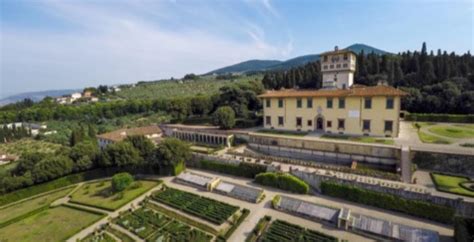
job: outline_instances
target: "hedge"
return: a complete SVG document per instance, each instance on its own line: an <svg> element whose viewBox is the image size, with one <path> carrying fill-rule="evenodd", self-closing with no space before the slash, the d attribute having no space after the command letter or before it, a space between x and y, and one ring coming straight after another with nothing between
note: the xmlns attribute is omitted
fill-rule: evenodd
<svg viewBox="0 0 474 242"><path fill-rule="evenodd" d="M339 184L332 182L323 181L321 184L321 192L326 195L343 199L354 202L372 206L404 213L422 218L428 219L448 224L452 223L455 212L455 210L451 208L422 201L405 199L394 195L372 191L365 189L349 185Z"/></svg>
<svg viewBox="0 0 474 242"><path fill-rule="evenodd" d="M255 182L263 185L270 186L296 193L305 194L309 193L309 185L302 180L294 176L287 173L266 172L258 174L255 178Z"/></svg>
<svg viewBox="0 0 474 242"><path fill-rule="evenodd" d="M238 164L232 164L221 162L206 160L202 160L199 164L200 168L217 172L222 173L250 178L254 179L256 175L260 173L266 172L267 167L265 165L257 164L253 163L241 162L237 165Z"/></svg>
<svg viewBox="0 0 474 242"><path fill-rule="evenodd" d="M225 241L230 238L230 237L233 233L240 225L245 219L249 214L250 212L251 211L245 208L242 210L241 216L238 218L237 222L234 223L231 228L228 229L226 233L222 236L219 236L221 240L224 239L224 241Z"/></svg>
<svg viewBox="0 0 474 242"><path fill-rule="evenodd" d="M404 119L408 121L416 121L437 122L444 122L465 123L474 123L474 115L470 114L465 115L459 114L446 114L424 113L407 113Z"/></svg>
<svg viewBox="0 0 474 242"><path fill-rule="evenodd" d="M454 228L454 235L455 241L460 242L470 242L474 241L474 218L455 217Z"/></svg>
<svg viewBox="0 0 474 242"><path fill-rule="evenodd" d="M60 188L63 188L70 185L85 181L99 178L104 177L108 175L107 171L103 169L94 170L73 174L44 183L25 188L5 194L5 195L0 196L0 206L2 206L19 200L50 191Z"/></svg>

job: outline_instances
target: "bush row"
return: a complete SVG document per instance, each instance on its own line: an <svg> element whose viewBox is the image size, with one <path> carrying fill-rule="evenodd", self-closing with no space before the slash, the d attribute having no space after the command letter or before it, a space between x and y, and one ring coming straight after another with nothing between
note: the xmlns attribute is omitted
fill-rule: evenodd
<svg viewBox="0 0 474 242"><path fill-rule="evenodd" d="M405 120L410 121L416 121L437 122L446 122L465 123L474 123L474 115L470 114L466 115L452 114L445 114L425 113L407 113L405 116Z"/></svg>
<svg viewBox="0 0 474 242"><path fill-rule="evenodd" d="M454 229L454 235L455 241L460 242L470 242L474 241L474 218L470 218L459 217L455 218Z"/></svg>
<svg viewBox="0 0 474 242"><path fill-rule="evenodd" d="M230 164L221 162L206 160L202 160L199 165L201 169L209 170L232 175L245 177L250 178L255 178L256 175L260 173L266 172L267 166L253 163L240 162L237 166L237 164Z"/></svg>
<svg viewBox="0 0 474 242"><path fill-rule="evenodd" d="M270 186L296 193L305 194L309 193L309 185L302 180L294 176L287 173L266 172L258 174L255 178L255 182L263 185Z"/></svg>
<svg viewBox="0 0 474 242"><path fill-rule="evenodd" d="M249 234L246 239L245 242L256 242L258 238L258 237L265 229L270 222L272 217L267 215L263 216L265 217L262 217L252 231L253 232Z"/></svg>
<svg viewBox="0 0 474 242"><path fill-rule="evenodd" d="M455 211L451 208L422 201L405 199L394 195L372 191L365 189L353 186L323 181L325 182L321 182L321 192L326 195L343 199L354 202L381 208L405 213L411 215L436 221L448 224L452 223Z"/></svg>
<svg viewBox="0 0 474 242"><path fill-rule="evenodd" d="M237 221L233 224L231 228L229 228L225 234L221 236L219 236L221 240L224 239L225 241L230 238L230 237L233 233L240 225L245 219L249 214L250 212L251 211L245 208L241 210L243 211L242 212L240 216Z"/></svg>
<svg viewBox="0 0 474 242"><path fill-rule="evenodd" d="M29 197L42 193L65 187L74 184L85 181L99 178L107 176L112 171L103 169L97 169L80 173L72 174L55 180L25 188L0 196L0 206L7 204Z"/></svg>

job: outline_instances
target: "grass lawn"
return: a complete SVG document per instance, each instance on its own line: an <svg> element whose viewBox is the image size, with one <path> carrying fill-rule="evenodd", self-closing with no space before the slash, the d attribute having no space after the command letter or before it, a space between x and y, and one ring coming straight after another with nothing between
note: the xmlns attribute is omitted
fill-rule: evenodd
<svg viewBox="0 0 474 242"><path fill-rule="evenodd" d="M1 209L0 210L0 224L8 221L12 219L26 214L42 207L47 206L54 201L65 196L75 188L71 187L66 189L62 189L58 191L53 192L33 198L19 203L13 204L11 206L7 206Z"/></svg>
<svg viewBox="0 0 474 242"><path fill-rule="evenodd" d="M470 126L463 126L459 125L455 126L447 125L435 125L429 128L430 133L431 132L438 135L451 138L474 138L474 129L470 128L468 127Z"/></svg>
<svg viewBox="0 0 474 242"><path fill-rule="evenodd" d="M123 192L123 197L120 198L119 193L112 193L111 183L110 179L105 181L101 181L90 183L84 184L76 191L72 195L71 203L73 202L101 208L112 211L117 209L159 184L159 182L154 181L136 181L135 184L138 182L142 185L136 188L133 184Z"/></svg>
<svg viewBox="0 0 474 242"><path fill-rule="evenodd" d="M302 131L298 132L292 131L276 130L268 129L263 129L256 131L257 133L272 134L278 135L295 136L305 136L309 133L308 132Z"/></svg>
<svg viewBox="0 0 474 242"><path fill-rule="evenodd" d="M365 136L357 136L337 135L329 135L325 134L320 137L324 139L329 139L344 140L357 142L368 143L374 143L381 144L392 145L394 144L394 140L390 138L380 138Z"/></svg>
<svg viewBox="0 0 474 242"><path fill-rule="evenodd" d="M466 189L461 186L460 183L463 182L469 181L469 179L465 177L455 176L445 175L437 173L431 173L431 176L435 185L437 189L437 190L445 192L457 194L467 196L474 197L474 192Z"/></svg>
<svg viewBox="0 0 474 242"><path fill-rule="evenodd" d="M422 131L418 131L418 135L420 139L423 143L443 144L450 144L451 142L445 139L435 136L429 134Z"/></svg>
<svg viewBox="0 0 474 242"><path fill-rule="evenodd" d="M70 237L89 225L103 217L104 216L79 210L63 206L60 206L55 208L45 210L24 219L16 223L11 224L5 227L0 229L0 238L4 241L20 241L24 242L49 241L63 241Z"/></svg>

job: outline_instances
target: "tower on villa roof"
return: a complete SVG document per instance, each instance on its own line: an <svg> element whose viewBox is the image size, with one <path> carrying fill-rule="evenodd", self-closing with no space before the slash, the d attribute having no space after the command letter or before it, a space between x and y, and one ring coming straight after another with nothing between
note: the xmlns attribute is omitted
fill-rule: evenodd
<svg viewBox="0 0 474 242"><path fill-rule="evenodd" d="M320 54L321 58L321 71L323 75L323 88L328 89L344 89L348 88L352 86L354 82L354 73L356 69L356 56L355 52L347 49L341 49L340 51L336 45L334 51L325 52Z"/></svg>

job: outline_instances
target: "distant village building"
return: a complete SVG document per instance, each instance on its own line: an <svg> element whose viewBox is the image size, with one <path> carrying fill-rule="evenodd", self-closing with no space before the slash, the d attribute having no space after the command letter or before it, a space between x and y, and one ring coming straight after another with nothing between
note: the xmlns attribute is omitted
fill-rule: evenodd
<svg viewBox="0 0 474 242"><path fill-rule="evenodd" d="M398 89L385 85L370 86L354 85L353 81L356 64L356 54L348 49L340 50L336 47L334 51L326 52L321 54L321 68L323 76L323 88L318 90L304 89L284 89L276 91L268 91L258 97L263 100L264 112L264 128L271 129L294 131L313 131L325 133L378 136L397 137L399 132L399 118L401 99L406 93Z"/></svg>
<svg viewBox="0 0 474 242"><path fill-rule="evenodd" d="M101 149L105 148L106 146L113 143L122 141L129 136L144 136L151 140L155 143L159 143L162 136L162 132L160 128L156 125L149 126L124 129L120 129L107 133L97 135L98 142Z"/></svg>
<svg viewBox="0 0 474 242"><path fill-rule="evenodd" d="M14 122L16 123L11 123L0 125L1 128L5 127L9 129L25 128L31 135L31 136L35 136L39 134L41 130L45 130L47 129L47 125L45 124L29 123L23 122Z"/></svg>

